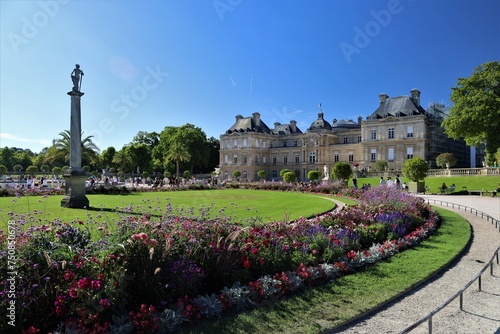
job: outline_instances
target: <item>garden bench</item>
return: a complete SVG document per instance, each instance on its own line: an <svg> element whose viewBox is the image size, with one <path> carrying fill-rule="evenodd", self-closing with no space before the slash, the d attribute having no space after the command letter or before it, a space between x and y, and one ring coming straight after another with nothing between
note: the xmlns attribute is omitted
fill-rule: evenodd
<svg viewBox="0 0 500 334"><path fill-rule="evenodd" d="M484 188L481 190L467 190L469 194L469 195L476 194L480 194L478 195L483 196L483 194L493 193L491 192L493 191L485 190Z"/></svg>

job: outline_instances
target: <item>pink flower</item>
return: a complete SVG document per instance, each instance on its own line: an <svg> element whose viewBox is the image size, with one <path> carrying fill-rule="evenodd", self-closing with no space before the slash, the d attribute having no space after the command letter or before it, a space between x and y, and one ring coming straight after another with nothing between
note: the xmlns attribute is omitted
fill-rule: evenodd
<svg viewBox="0 0 500 334"><path fill-rule="evenodd" d="M156 246L158 243L156 239L150 239L150 243L152 246Z"/></svg>
<svg viewBox="0 0 500 334"><path fill-rule="evenodd" d="M90 286L90 281L89 279L85 277L85 278L80 279L77 284L78 286L78 288L82 289L89 288Z"/></svg>
<svg viewBox="0 0 500 334"><path fill-rule="evenodd" d="M101 285L99 280L92 280L91 285L92 289L96 291L100 289Z"/></svg>
<svg viewBox="0 0 500 334"><path fill-rule="evenodd" d="M109 308L110 307L110 303L108 299L104 298L105 299L101 299L99 303L101 307L105 308Z"/></svg>
<svg viewBox="0 0 500 334"><path fill-rule="evenodd" d="M66 270L64 274L64 279L67 281L72 281L75 277L75 273L71 272L73 271L67 270Z"/></svg>
<svg viewBox="0 0 500 334"><path fill-rule="evenodd" d="M134 240L140 240L141 238L140 234L134 234L130 237Z"/></svg>
<svg viewBox="0 0 500 334"><path fill-rule="evenodd" d="M71 287L69 292L69 296L72 298L76 298L78 297L78 293L75 287Z"/></svg>

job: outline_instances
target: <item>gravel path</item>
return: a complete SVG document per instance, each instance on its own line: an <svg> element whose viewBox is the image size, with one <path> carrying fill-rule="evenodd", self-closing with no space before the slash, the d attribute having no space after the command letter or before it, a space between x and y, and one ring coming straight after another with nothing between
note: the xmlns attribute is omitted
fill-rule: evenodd
<svg viewBox="0 0 500 334"><path fill-rule="evenodd" d="M352 324L346 329L329 332L347 334L399 333L431 312L445 302L462 288L482 270L500 244L500 230L484 219L461 209L448 207L443 203L435 203L431 200L443 201L467 206L486 213L495 218L500 220L500 198L470 196L421 195L433 205L439 205L459 213L469 221L473 229L473 240L467 252L443 272L375 313ZM463 294L463 310L460 310L459 297L432 317L432 333L454 333L458 334L487 333L500 334L500 266L494 260L493 276L488 269L482 276L481 292L477 281L470 286ZM429 333L429 324L427 320L410 333Z"/></svg>

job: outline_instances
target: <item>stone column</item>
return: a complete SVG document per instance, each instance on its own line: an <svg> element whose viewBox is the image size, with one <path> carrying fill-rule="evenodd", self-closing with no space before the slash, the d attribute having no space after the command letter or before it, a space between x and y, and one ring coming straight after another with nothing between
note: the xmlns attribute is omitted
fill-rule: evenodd
<svg viewBox="0 0 500 334"><path fill-rule="evenodd" d="M61 202L61 207L74 208L87 208L89 205L89 201L85 194L85 183L87 176L81 167L81 97L85 94L77 90L72 91L67 93L71 98L70 138L70 168L69 172L63 175L65 180L65 196Z"/></svg>

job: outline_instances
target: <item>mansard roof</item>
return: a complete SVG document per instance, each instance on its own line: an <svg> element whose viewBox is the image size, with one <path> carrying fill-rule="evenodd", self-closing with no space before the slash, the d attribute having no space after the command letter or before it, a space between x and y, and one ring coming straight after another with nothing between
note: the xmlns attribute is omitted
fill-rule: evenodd
<svg viewBox="0 0 500 334"><path fill-rule="evenodd" d="M236 115L236 121L230 129L226 131L226 134L246 132L254 132L267 133L271 133L270 129L260 118L260 114L255 113L250 117L243 117L240 115Z"/></svg>
<svg viewBox="0 0 500 334"><path fill-rule="evenodd" d="M276 122L275 125L274 129L271 131L275 134L282 135L297 134L301 134L302 132L296 125L296 121L292 121L291 124L283 124Z"/></svg>
<svg viewBox="0 0 500 334"><path fill-rule="evenodd" d="M322 111L321 110L318 114L318 119L312 123L310 127L309 126L308 131L321 130L331 130L332 128L329 122L324 119L324 115Z"/></svg>
<svg viewBox="0 0 500 334"><path fill-rule="evenodd" d="M425 110L421 106L415 102L415 100L408 96L400 96L392 98L387 98L381 101L379 106L374 113L370 115L367 119L375 119L386 118L390 116L398 117L401 116L406 116L420 114L425 114Z"/></svg>
<svg viewBox="0 0 500 334"><path fill-rule="evenodd" d="M356 122L352 120L342 119L339 121L334 120L334 121L332 124L332 128L358 128L361 126Z"/></svg>

